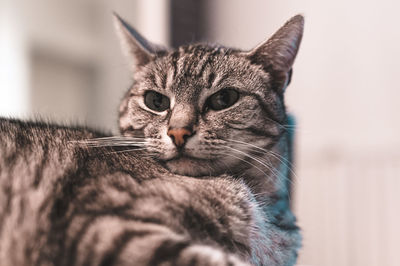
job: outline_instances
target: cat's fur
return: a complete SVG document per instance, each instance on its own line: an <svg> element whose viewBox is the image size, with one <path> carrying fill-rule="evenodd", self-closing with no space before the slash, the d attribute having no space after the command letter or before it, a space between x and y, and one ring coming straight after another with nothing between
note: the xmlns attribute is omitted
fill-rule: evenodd
<svg viewBox="0 0 400 266"><path fill-rule="evenodd" d="M288 203L288 187L290 142L283 94L290 78L291 68L300 43L303 27L303 17L295 16L269 40L249 52L245 52L220 46L196 45L184 46L173 52L152 45L117 16L116 22L126 53L134 59L134 84L123 99L120 110L120 129L124 137L114 138L83 128L72 128L0 118L0 207L0 265L251 265L294 265L300 243L300 236ZM229 108L217 111L210 110L204 106L209 96L226 87L236 88L240 95L239 100ZM151 89L170 97L171 107L163 112L152 111L144 104L143 94ZM179 150L168 135L169 128L190 128L192 135L185 140L185 145Z"/></svg>

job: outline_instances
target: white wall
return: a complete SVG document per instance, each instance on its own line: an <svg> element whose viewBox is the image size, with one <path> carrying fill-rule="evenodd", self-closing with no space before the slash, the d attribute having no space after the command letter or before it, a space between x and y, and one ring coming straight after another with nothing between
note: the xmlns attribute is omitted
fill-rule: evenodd
<svg viewBox="0 0 400 266"><path fill-rule="evenodd" d="M18 15L18 7L15 2L7 1L1 1L0 4L0 114L6 114L10 116L22 116L26 114L29 109L29 92L28 88L29 66L29 60L27 55L28 51L26 46L24 32L21 21Z"/></svg>
<svg viewBox="0 0 400 266"><path fill-rule="evenodd" d="M400 74L400 18L398 14L400 2L387 0L380 1L344 0L331 1L309 0L304 1L286 0L251 0L247 1L233 0L212 0L210 4L209 26L212 31L212 39L221 43L248 49L267 37L292 16L298 13L304 14L306 19L304 39L295 65L292 83L287 91L287 106L298 118L295 205L304 237L304 243L299 262L305 265L392 265L400 265L400 260L398 255L400 234L400 192L400 119L400 87L398 78Z"/></svg>

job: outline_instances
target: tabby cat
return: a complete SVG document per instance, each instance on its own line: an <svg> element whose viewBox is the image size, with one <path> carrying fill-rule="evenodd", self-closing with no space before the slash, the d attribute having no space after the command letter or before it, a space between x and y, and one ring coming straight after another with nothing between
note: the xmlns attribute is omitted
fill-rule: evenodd
<svg viewBox="0 0 400 266"><path fill-rule="evenodd" d="M198 44L179 47L176 51L165 49L148 42L115 14L115 20L124 50L130 59L134 70L133 84L122 101L119 120L121 136L115 137L84 128L77 128L0 118L0 262L3 266L30 265L294 265L300 243L300 235L289 207L288 182L290 167L290 135L284 103L284 91L290 79L292 65L302 37L303 17L299 15L292 18L268 40L251 51L242 51L221 46Z"/></svg>

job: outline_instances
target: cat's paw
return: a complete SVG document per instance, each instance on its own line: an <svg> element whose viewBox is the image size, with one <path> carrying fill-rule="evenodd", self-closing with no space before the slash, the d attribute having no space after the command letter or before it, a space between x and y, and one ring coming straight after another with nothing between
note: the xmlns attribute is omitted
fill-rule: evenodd
<svg viewBox="0 0 400 266"><path fill-rule="evenodd" d="M211 246L201 245L192 245L183 250L178 259L176 265L181 266L193 265L200 266L250 266L250 264L246 263L236 256L232 254L227 253L217 248Z"/></svg>

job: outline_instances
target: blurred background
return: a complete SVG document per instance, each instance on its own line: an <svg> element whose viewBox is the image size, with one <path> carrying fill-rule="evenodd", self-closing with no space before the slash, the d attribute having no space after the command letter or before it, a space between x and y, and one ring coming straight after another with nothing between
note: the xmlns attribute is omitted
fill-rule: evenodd
<svg viewBox="0 0 400 266"><path fill-rule="evenodd" d="M118 41L114 33L111 13L116 11L149 39L160 44L175 46L194 41L210 41L245 49L250 49L268 37L293 15L301 12L306 18L305 35L295 64L292 82L286 93L288 109L297 117L295 186L292 200L304 238L298 265L364 265L400 265L400 84L400 1L342 0L331 1L309 0L300 1L290 0L137 0L68 0L0 0L0 116L30 118L40 116L52 121L82 123L117 133L117 105L132 81L126 62L121 55Z"/></svg>

